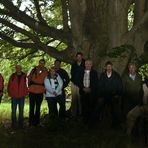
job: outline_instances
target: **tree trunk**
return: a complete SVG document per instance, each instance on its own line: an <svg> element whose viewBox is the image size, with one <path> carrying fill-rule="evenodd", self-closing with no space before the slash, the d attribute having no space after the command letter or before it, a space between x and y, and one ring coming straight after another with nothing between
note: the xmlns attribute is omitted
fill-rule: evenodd
<svg viewBox="0 0 148 148"><path fill-rule="evenodd" d="M74 46L76 51L82 50L84 54L84 57L93 59L94 65L95 68L101 72L104 67L104 65L107 60L111 60L114 64L116 70L117 68L120 73L122 73L123 72L129 60L130 56L129 54L123 58L122 59L123 63L122 64L124 66L121 66L121 58L120 55L118 57L114 58L107 56L110 52L115 52L111 50L112 48L124 44L122 41L122 37L127 31L128 26L127 21L128 9L127 7L123 7L124 1L118 0L109 0L111 1L105 0L85 0L87 1L81 0L71 0L70 2L71 8L70 6L71 18L71 23L73 36ZM121 54L127 54L127 52L125 52Z"/></svg>
<svg viewBox="0 0 148 148"><path fill-rule="evenodd" d="M37 3L35 5L37 13L37 19L30 16L24 11L19 10L11 1L2 0L0 4L4 6L6 10L0 9L0 15L8 17L22 23L33 31L30 31L20 28L14 24L9 21L4 19L4 17L0 17L0 24L4 25L3 29L7 28L11 28L14 32L18 32L24 35L24 38L28 38L30 42L21 42L16 40L16 38L13 38L4 33L4 31L0 32L0 38L7 41L13 45L18 47L27 48L32 48L33 52L34 50L39 49L45 52L53 57L69 63L74 59L76 52L80 51L84 54L84 58L91 58L94 63L94 67L100 72L104 69L104 65L107 60L112 61L115 69L121 74L125 71L127 65L130 61L140 57L144 54L143 48L145 43L148 38L148 0L65 0L61 0L61 5L63 16L63 29L58 29L48 24L48 20L45 20L42 15L40 10L38 1L34 1ZM134 16L134 23L132 29L128 32L128 10L131 4L135 3ZM58 45L54 47L48 43L51 43L56 40L60 41L59 45L63 42L65 46L65 50L58 50ZM43 41L43 38L47 38L48 41ZM136 50L132 50L134 46ZM120 46L125 44L127 46ZM70 19L70 25L68 24ZM127 45L132 45L132 47Z"/></svg>

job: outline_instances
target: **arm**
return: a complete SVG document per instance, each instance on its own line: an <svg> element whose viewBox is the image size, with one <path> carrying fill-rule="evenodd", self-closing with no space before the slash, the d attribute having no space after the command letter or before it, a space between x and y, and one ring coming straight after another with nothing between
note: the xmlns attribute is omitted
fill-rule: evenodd
<svg viewBox="0 0 148 148"><path fill-rule="evenodd" d="M64 74L63 82L63 86L64 88L67 87L70 81L70 79L68 74L64 69L63 72L63 76Z"/></svg>
<svg viewBox="0 0 148 148"><path fill-rule="evenodd" d="M0 75L0 97L4 96L3 95L4 82L4 80L1 74Z"/></svg>
<svg viewBox="0 0 148 148"><path fill-rule="evenodd" d="M122 96L123 92L123 85L122 80L119 74L118 76L118 91L117 92L119 96Z"/></svg>
<svg viewBox="0 0 148 148"><path fill-rule="evenodd" d="M12 97L12 96L11 90L12 92L11 87L12 83L11 85L12 81L12 75L14 74L12 74L9 79L7 87L7 91L9 96Z"/></svg>
<svg viewBox="0 0 148 148"><path fill-rule="evenodd" d="M63 81L59 75L58 75L57 79L58 83L58 86L55 91L57 95L58 94L61 92L62 92L63 85Z"/></svg>
<svg viewBox="0 0 148 148"><path fill-rule="evenodd" d="M54 91L53 90L50 83L49 79L47 77L46 76L44 80L44 84L46 91L47 91L52 94L53 94Z"/></svg>

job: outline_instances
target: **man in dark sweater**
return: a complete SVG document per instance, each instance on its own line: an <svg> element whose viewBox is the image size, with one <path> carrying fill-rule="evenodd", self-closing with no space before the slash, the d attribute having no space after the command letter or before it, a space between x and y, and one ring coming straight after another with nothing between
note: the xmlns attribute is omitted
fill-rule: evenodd
<svg viewBox="0 0 148 148"><path fill-rule="evenodd" d="M61 106L62 110L60 110L59 115L59 116L63 118L64 116L65 118L66 105L65 107L66 99L65 89L68 85L70 80L68 73L62 68L61 67L61 61L58 59L56 59L54 63L54 67L56 71L62 79L63 81L63 82L62 97L63 95L62 100L63 104L62 102L62 108Z"/></svg>
<svg viewBox="0 0 148 148"><path fill-rule="evenodd" d="M119 125L120 121L120 106L121 98L120 100L122 93L122 81L120 76L117 72L113 70L113 66L111 62L109 60L105 65L105 72L104 72L100 75L99 84L99 97L103 98L103 101L104 107L107 106L111 109L112 119L112 127L115 128Z"/></svg>

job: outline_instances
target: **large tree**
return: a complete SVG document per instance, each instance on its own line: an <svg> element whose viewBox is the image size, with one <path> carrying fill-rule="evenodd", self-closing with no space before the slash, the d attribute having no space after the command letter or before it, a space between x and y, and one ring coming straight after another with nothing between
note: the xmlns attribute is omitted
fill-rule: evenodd
<svg viewBox="0 0 148 148"><path fill-rule="evenodd" d="M96 68L102 69L105 61L109 60L113 61L115 68L119 70L120 73L123 73L129 61L134 58L147 57L143 55L147 53L147 52L143 47L148 38L148 0L29 0L0 0L0 28L1 48L8 43L12 45L26 50L26 55L33 54L39 50L43 51L53 57L58 58L65 62L70 63L74 57L75 53L79 51L83 52L85 58L92 58ZM128 16L132 7L133 13L133 25L129 30L128 26Z"/></svg>

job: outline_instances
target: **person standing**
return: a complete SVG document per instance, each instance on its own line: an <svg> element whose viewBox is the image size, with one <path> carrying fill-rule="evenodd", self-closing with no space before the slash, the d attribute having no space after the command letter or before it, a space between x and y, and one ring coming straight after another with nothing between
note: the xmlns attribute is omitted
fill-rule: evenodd
<svg viewBox="0 0 148 148"><path fill-rule="evenodd" d="M19 108L19 112L18 123L19 127L23 127L24 123L24 101L25 97L27 94L26 78L26 74L22 72L22 67L21 65L17 65L16 68L16 72L11 75L9 79L8 86L7 91L8 89L8 94L11 98L11 108L12 112L11 115L12 123L12 127L14 127L14 129L17 125L17 119L16 114L17 106L17 104Z"/></svg>
<svg viewBox="0 0 148 148"><path fill-rule="evenodd" d="M120 115L121 111L120 109L121 107L120 105L121 101L121 97L123 88L122 81L120 76L117 72L113 70L113 64L109 61L107 61L105 65L105 72L104 72L100 75L99 84L99 95L102 99L103 97L104 107L106 106L110 108L111 109L112 121L112 127L114 128L119 127L121 120L120 118L121 114Z"/></svg>
<svg viewBox="0 0 148 148"><path fill-rule="evenodd" d="M137 122L137 119L142 116L145 115L146 115L146 118L142 118L144 119L145 128L147 127L146 123L147 124L146 120L147 122L148 107L148 75L146 75L145 78L143 85L143 90L144 94L143 95L143 103L135 106L135 107L128 112L127 117L127 134L130 135L131 135L132 132L134 127ZM146 135L147 133L147 131L143 131L145 132Z"/></svg>
<svg viewBox="0 0 148 148"><path fill-rule="evenodd" d="M48 104L49 112L49 116L50 118L59 117L64 117L62 116L61 116L61 112L62 114L65 110L65 101L63 99L63 81L59 74L56 72L55 67L51 67L51 68L48 75L45 78L44 83L46 91L46 99ZM59 112L58 114L57 103L59 103Z"/></svg>
<svg viewBox="0 0 148 148"><path fill-rule="evenodd" d="M57 72L62 79L63 81L62 96L63 103L64 101L65 103L60 104L65 106L62 107L63 109L64 110L60 110L59 115L59 116L64 118L65 117L66 105L65 107L66 101L65 87L66 88L68 86L70 79L67 72L65 72L67 71L62 68L61 67L61 61L57 59L56 59L54 63L54 68L56 72L56 74Z"/></svg>
<svg viewBox="0 0 148 148"><path fill-rule="evenodd" d="M80 73L84 70L85 60L83 58L83 54L81 52L77 52L76 56L76 60L73 63L71 67L71 90L72 96L71 111L72 117L76 117L77 115L81 115L81 108L80 97L78 83L79 85L78 79L79 81L79 73Z"/></svg>
<svg viewBox="0 0 148 148"><path fill-rule="evenodd" d="M92 124L91 122L92 116L95 110L94 111L95 107L95 106L97 102L97 98L98 84L98 75L96 71L92 68L93 65L92 60L88 59L85 62L85 69L80 73L79 80L79 84L78 84L80 92L80 96L82 108L82 115L84 123L87 124L87 123Z"/></svg>
<svg viewBox="0 0 148 148"><path fill-rule="evenodd" d="M39 61L39 65L34 67L28 76L28 83L29 99L29 106L30 104L29 113L29 125L32 126L38 126L36 125L40 124L40 110L41 104L43 100L43 95L45 91L44 82L44 80L48 73L48 71L45 66L45 61L46 60L42 59L40 60Z"/></svg>
<svg viewBox="0 0 148 148"><path fill-rule="evenodd" d="M123 116L125 120L126 118L126 117L129 111L135 107L136 106L142 104L143 100L143 94L142 81L141 77L137 72L136 64L134 63L130 63L128 67L128 73L125 74L122 79L123 83L123 97L122 101L123 107L122 106L123 110Z"/></svg>
<svg viewBox="0 0 148 148"><path fill-rule="evenodd" d="M2 99L3 94L4 84L4 80L2 74L0 72L0 104Z"/></svg>

